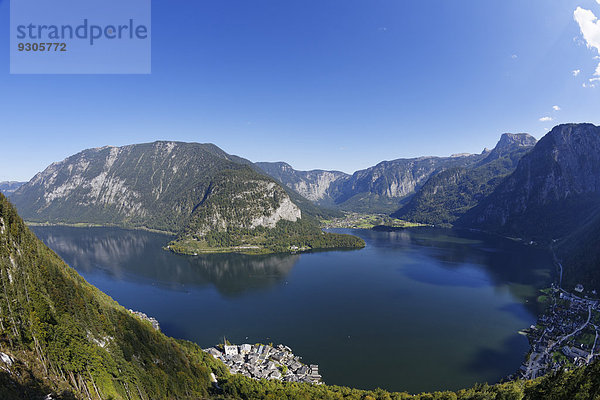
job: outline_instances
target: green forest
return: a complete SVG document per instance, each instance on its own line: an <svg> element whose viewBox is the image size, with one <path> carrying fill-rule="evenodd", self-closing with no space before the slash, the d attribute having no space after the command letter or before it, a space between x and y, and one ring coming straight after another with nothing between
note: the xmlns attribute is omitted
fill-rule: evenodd
<svg viewBox="0 0 600 400"><path fill-rule="evenodd" d="M182 235L168 245L169 249L177 253L186 254L213 253L218 252L236 252L248 254L262 254L331 249L348 249L361 248L365 246L365 242L360 238L352 235L324 232L319 228L316 222L309 218L304 218L295 222L280 220L274 228L257 227L253 229L234 228L230 227L225 231L213 230L201 236L192 234Z"/></svg>

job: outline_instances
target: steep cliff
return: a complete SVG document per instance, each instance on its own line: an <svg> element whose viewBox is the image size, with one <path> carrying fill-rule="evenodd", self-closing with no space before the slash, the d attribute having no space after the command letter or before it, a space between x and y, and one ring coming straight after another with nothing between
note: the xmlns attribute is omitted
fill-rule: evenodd
<svg viewBox="0 0 600 400"><path fill-rule="evenodd" d="M321 205L329 206L333 204L335 195L331 190L334 183L348 179L349 175L339 171L330 171L320 170L302 171L294 170L289 164L282 162L261 162L254 164L267 174L283 184L287 187L295 191L307 199Z"/></svg>
<svg viewBox="0 0 600 400"><path fill-rule="evenodd" d="M11 198L25 219L38 222L111 224L132 227L145 227L174 232L182 228L194 207L203 199L212 179L216 174L225 169L241 170L245 168L214 145L206 144L169 142L156 142L120 147L106 147L86 150L51 165L14 193Z"/></svg>

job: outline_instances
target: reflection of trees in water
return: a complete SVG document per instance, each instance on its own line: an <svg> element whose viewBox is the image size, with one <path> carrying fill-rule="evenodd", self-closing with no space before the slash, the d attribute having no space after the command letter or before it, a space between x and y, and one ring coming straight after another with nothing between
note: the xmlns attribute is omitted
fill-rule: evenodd
<svg viewBox="0 0 600 400"><path fill-rule="evenodd" d="M183 285L214 285L221 294L234 296L242 294L246 291L265 289L282 281L289 273L299 258L299 255L274 255L252 256L233 254L217 254L192 257L176 255L162 249L170 237L149 232L104 228L39 227L34 229L37 235L69 264L84 274L101 270L118 280L140 281L140 279L156 282L165 287L179 288Z"/></svg>
<svg viewBox="0 0 600 400"><path fill-rule="evenodd" d="M241 294L247 290L253 290L267 288L281 282L290 272L300 257L299 255L275 255L251 256L234 254L226 255L215 254L199 256L188 259L190 264L195 271L201 275L204 280L215 285L220 292L227 295L234 295Z"/></svg>

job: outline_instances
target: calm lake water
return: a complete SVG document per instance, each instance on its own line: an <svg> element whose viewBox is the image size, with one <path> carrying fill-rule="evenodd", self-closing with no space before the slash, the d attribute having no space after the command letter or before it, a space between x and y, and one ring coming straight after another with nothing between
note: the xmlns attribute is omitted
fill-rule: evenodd
<svg viewBox="0 0 600 400"><path fill-rule="evenodd" d="M289 346L308 363L318 363L326 383L369 389L380 387L390 390L414 392L464 388L478 382L493 383L517 370L528 348L527 339L517 332L535 322L537 289L548 286L554 272L550 256L544 252L504 239L471 232L418 228L394 232L379 232L364 230L347 231L362 237L367 243L366 249L291 255L249 256L237 255L177 256L161 249L170 237L154 233L103 228L33 227L36 234L91 283L126 307L141 311L158 319L165 334L194 341L205 348L220 342L225 337L233 343L281 343Z"/></svg>

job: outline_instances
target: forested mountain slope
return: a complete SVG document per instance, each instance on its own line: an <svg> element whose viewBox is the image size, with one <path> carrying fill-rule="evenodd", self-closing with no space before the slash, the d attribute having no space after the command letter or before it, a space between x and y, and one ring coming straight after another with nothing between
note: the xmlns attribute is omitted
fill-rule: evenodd
<svg viewBox="0 0 600 400"><path fill-rule="evenodd" d="M509 176L487 197L458 221L459 226L482 229L509 235L542 239L560 238L569 234L585 222L600 204L600 128L590 124L568 124L557 126L539 141L529 153L522 157L515 171Z"/></svg>
<svg viewBox="0 0 600 400"><path fill-rule="evenodd" d="M507 175L513 172L522 156L526 154L536 144L536 139L527 134L503 134L495 148L482 160L471 166L450 168L432 176L410 200L407 204L391 215L394 217L414 222L438 225L450 225L462 215L475 206L495 189Z"/></svg>

